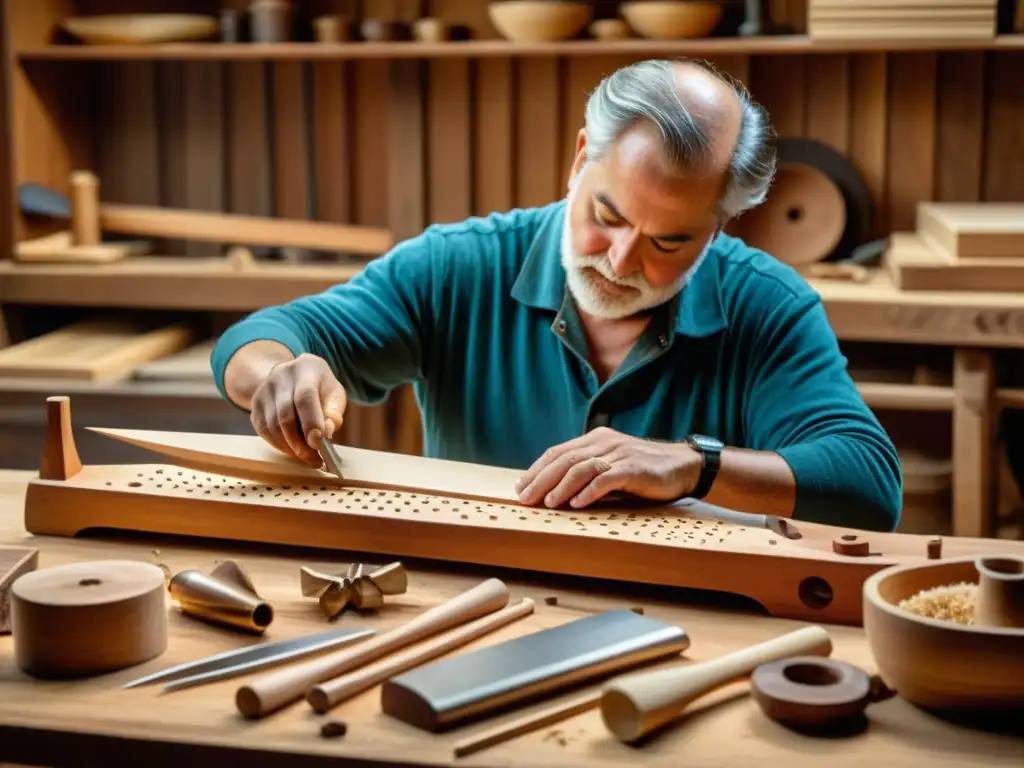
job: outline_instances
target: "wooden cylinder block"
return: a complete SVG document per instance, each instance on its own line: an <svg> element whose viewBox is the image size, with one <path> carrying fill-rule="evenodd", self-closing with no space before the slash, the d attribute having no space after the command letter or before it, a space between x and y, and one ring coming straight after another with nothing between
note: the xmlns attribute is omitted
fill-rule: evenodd
<svg viewBox="0 0 1024 768"><path fill-rule="evenodd" d="M92 246L100 244L99 201L99 180L92 172L82 171L70 175L70 187L71 227L73 244L77 246Z"/></svg>
<svg viewBox="0 0 1024 768"><path fill-rule="evenodd" d="M131 561L96 561L55 566L24 574L11 587L11 614L16 665L26 673L39 678L74 678L117 671L155 658L164 653L168 644L168 623L163 571L153 564Z"/></svg>

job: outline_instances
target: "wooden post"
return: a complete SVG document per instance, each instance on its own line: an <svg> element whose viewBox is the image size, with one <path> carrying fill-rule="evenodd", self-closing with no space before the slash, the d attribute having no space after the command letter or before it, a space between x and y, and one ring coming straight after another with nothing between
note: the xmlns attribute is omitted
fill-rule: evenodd
<svg viewBox="0 0 1024 768"><path fill-rule="evenodd" d="M81 472L82 466L73 435L70 408L70 399L66 396L54 396L47 398L47 417L45 441L39 476L42 480L68 480Z"/></svg>
<svg viewBox="0 0 1024 768"><path fill-rule="evenodd" d="M416 60L397 60L390 63L389 102L389 225L396 243L420 234L425 227L427 206L426 195L425 104L426 85L423 62ZM393 451L419 456L422 452L422 424L412 387L405 386L395 392L391 403Z"/></svg>
<svg viewBox="0 0 1024 768"><path fill-rule="evenodd" d="M996 410L993 358L990 350L959 348L954 350L954 398L952 431L953 435L953 510L953 536L989 537L993 535L993 508L991 474L993 427Z"/></svg>

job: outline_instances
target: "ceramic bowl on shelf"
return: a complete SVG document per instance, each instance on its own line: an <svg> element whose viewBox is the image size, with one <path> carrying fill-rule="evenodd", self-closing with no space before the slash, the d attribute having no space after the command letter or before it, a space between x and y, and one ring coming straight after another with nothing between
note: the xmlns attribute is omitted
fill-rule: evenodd
<svg viewBox="0 0 1024 768"><path fill-rule="evenodd" d="M547 0L503 0L489 3L488 12L492 23L501 35L510 41L526 43L559 41L575 37L591 20L594 11L588 2L567 2Z"/></svg>
<svg viewBox="0 0 1024 768"><path fill-rule="evenodd" d="M722 15L722 6L717 2L675 1L665 0L647 0L636 2L624 2L620 4L620 12L633 30L642 37L656 39L700 38L709 35L719 23Z"/></svg>
<svg viewBox="0 0 1024 768"><path fill-rule="evenodd" d="M924 592L966 584L980 596L979 558L967 557L890 567L876 573L865 581L863 589L863 626L880 675L888 686L904 699L923 709L956 714L1024 710L1024 627L965 624L948 619L923 616L900 606L900 602ZM1024 562L1021 558L995 556L980 558L983 563ZM982 601L973 598L975 606Z"/></svg>

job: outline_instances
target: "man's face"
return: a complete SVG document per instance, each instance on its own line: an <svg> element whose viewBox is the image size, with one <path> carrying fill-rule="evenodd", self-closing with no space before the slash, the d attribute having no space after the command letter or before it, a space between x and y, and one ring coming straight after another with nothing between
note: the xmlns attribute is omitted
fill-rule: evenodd
<svg viewBox="0 0 1024 768"><path fill-rule="evenodd" d="M606 158L599 162L585 162L585 138L581 136L568 197L567 213L561 248L568 285L581 309L590 314L607 318L627 317L664 303L680 291L709 247L720 226L717 205L723 179L721 173L696 174L683 179L667 174L662 163L656 133L645 127L637 127L623 135Z"/></svg>

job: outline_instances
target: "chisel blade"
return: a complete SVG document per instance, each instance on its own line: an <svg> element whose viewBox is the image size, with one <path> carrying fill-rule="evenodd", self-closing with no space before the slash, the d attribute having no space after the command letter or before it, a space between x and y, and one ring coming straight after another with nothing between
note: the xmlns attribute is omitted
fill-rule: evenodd
<svg viewBox="0 0 1024 768"><path fill-rule="evenodd" d="M302 658L324 650L335 648L376 633L373 629L351 629L335 630L274 642L262 642L213 655L196 661L188 662L135 679L125 684L122 688L132 688L157 682L180 681L188 680L197 682L221 679L286 661Z"/></svg>

